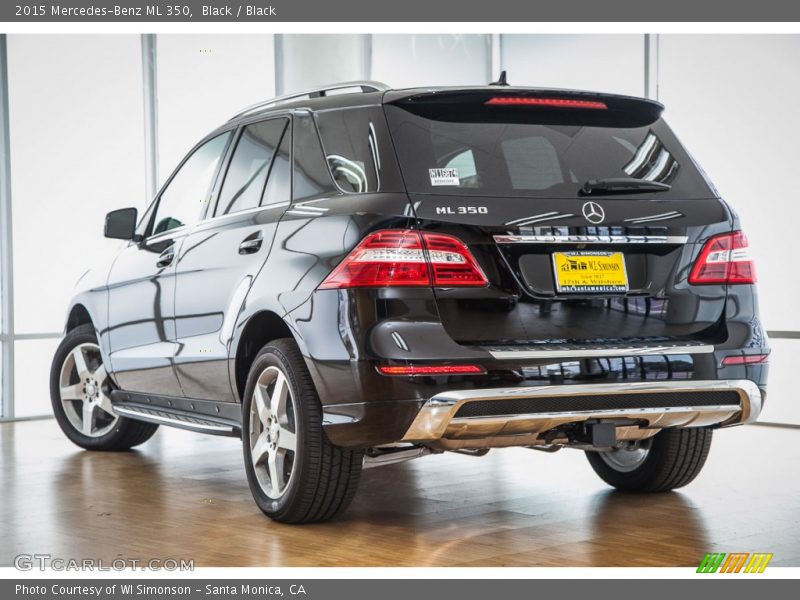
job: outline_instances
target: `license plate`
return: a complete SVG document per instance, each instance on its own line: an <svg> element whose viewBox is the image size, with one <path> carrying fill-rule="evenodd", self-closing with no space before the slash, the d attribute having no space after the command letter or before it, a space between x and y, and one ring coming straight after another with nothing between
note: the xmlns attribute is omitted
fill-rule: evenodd
<svg viewBox="0 0 800 600"><path fill-rule="evenodd" d="M558 293L591 293L626 292L628 288L628 282L623 253L619 252L586 251L584 252L573 252L553 253L553 258L556 286Z"/></svg>

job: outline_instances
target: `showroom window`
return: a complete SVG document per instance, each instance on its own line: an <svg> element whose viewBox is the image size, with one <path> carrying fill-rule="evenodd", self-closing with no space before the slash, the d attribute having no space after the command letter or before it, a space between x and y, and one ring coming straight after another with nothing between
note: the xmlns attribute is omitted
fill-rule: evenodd
<svg viewBox="0 0 800 600"><path fill-rule="evenodd" d="M238 141L221 190L216 212L217 215L230 214L259 206L269 177L275 155L287 125L287 119L279 118L252 124L245 127Z"/></svg>
<svg viewBox="0 0 800 600"><path fill-rule="evenodd" d="M207 201L219 163L232 133L226 132L212 139L196 149L178 170L161 194L153 222L151 235L157 235L179 227L192 225L199 219L203 204Z"/></svg>

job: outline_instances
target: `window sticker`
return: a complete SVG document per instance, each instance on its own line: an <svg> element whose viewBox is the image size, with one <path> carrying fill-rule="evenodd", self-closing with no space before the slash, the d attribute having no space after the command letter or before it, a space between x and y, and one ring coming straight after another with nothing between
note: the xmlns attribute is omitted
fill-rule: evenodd
<svg viewBox="0 0 800 600"><path fill-rule="evenodd" d="M431 186L460 186L460 180L457 168L433 168L429 170Z"/></svg>

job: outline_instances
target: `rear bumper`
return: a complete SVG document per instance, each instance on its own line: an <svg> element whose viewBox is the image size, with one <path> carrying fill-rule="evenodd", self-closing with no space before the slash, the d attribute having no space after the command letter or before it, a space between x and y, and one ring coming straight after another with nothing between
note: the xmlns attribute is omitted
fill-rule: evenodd
<svg viewBox="0 0 800 600"><path fill-rule="evenodd" d="M725 426L753 422L757 419L762 407L762 393L756 384L749 380L713 380L701 381L628 382L624 383L467 390L441 393L431 398L424 404L403 436L403 441L429 444L447 449L531 445L559 442L558 432L564 425L599 421L614 422L618 428L618 439L638 439L649 437L662 428ZM554 402L564 406L555 410L552 406ZM542 436L548 432L556 432L549 436Z"/></svg>

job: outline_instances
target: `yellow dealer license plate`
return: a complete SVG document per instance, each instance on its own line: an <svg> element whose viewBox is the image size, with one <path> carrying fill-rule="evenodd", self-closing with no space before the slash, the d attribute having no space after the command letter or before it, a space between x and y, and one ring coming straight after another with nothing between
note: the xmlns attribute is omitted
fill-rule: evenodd
<svg viewBox="0 0 800 600"><path fill-rule="evenodd" d="M556 286L558 293L603 293L626 292L628 288L628 282L623 253L619 252L586 251L584 252L573 252L553 253Z"/></svg>

